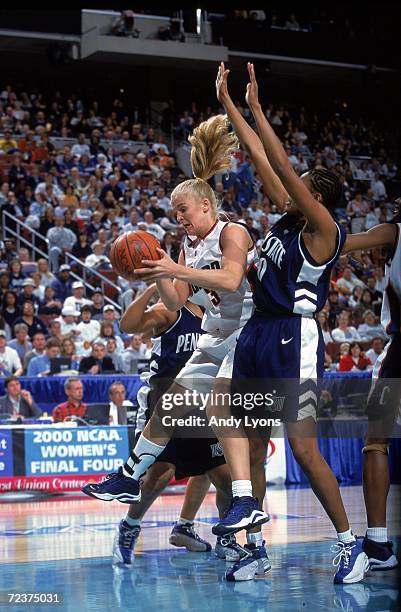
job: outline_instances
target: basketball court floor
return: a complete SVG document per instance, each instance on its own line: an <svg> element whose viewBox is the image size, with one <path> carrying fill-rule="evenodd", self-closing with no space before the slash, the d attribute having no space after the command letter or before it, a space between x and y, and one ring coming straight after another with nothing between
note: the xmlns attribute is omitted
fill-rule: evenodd
<svg viewBox="0 0 401 612"><path fill-rule="evenodd" d="M62 610L75 612L120 610L135 611L160 610L168 612L189 611L235 612L267 610L280 612L334 610L354 611L359 610L377 611L398 610L401 606L398 584L401 572L397 570L368 574L363 584L335 586L332 581L334 571L330 547L335 541L333 528L310 489L269 487L267 498L271 520L263 529L273 567L270 573L251 582L227 583L224 578L226 564L212 553L192 553L170 546L168 539L173 523L177 519L183 499L182 493L165 495L157 500L145 518L132 569L116 571L112 568L111 551L115 527L126 509L123 504L102 502L79 495L22 498L19 493L0 497L0 574L1 610ZM341 488L354 533L363 535L366 527L361 487ZM389 532L397 551L401 550L401 486L392 486L389 507ZM197 518L196 527L200 535L214 543L210 525L218 520L213 493L209 493ZM60 604L26 604L6 605L9 593L57 593ZM241 534L238 541L245 542Z"/></svg>

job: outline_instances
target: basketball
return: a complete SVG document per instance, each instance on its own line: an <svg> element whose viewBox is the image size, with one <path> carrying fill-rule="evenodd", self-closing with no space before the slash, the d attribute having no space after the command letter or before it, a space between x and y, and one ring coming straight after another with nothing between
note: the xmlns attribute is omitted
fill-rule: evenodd
<svg viewBox="0 0 401 612"><path fill-rule="evenodd" d="M157 260L161 257L156 249L161 247L158 240L152 235L144 231L130 231L119 236L113 243L110 250L110 260L114 270L121 276L128 280L135 280L134 273L136 269L141 268L142 259L153 260Z"/></svg>

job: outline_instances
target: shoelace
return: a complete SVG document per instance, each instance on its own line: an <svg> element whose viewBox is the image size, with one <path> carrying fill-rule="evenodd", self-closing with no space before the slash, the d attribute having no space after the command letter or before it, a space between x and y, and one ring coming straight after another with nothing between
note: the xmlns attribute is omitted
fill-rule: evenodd
<svg viewBox="0 0 401 612"><path fill-rule="evenodd" d="M356 543L353 542L351 543L338 542L337 544L331 546L330 551L335 554L332 562L334 566L338 567L343 560L344 566L348 567L349 563L349 559L352 553L352 549L355 547Z"/></svg>
<svg viewBox="0 0 401 612"><path fill-rule="evenodd" d="M194 525L190 525L192 526L186 526L186 528L196 540L203 543L204 541L195 531Z"/></svg>
<svg viewBox="0 0 401 612"><path fill-rule="evenodd" d="M105 476L103 480L99 483L97 484L103 484L103 483L112 481L120 477L120 472L115 472Z"/></svg>
<svg viewBox="0 0 401 612"><path fill-rule="evenodd" d="M122 547L127 548L131 549L140 530L136 527L132 528L134 529L124 529L122 535L122 540L123 538Z"/></svg>

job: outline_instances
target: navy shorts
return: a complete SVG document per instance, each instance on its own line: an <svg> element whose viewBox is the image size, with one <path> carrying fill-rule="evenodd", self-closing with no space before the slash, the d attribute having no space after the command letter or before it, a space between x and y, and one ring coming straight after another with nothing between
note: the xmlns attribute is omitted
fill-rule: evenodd
<svg viewBox="0 0 401 612"><path fill-rule="evenodd" d="M383 420L396 418L399 410L401 395L401 332L393 335L383 351L376 361L372 375L372 386L368 397L367 410L368 417L370 421Z"/></svg>
<svg viewBox="0 0 401 612"><path fill-rule="evenodd" d="M272 402L268 402L259 411L260 416L268 415L286 422L299 421L311 416L316 419L319 391L319 382L323 376L324 366L324 343L320 327L314 318L302 317L297 315L280 318L275 318L257 311L246 324L238 339L234 358L232 391L236 394L253 393L272 394Z"/></svg>

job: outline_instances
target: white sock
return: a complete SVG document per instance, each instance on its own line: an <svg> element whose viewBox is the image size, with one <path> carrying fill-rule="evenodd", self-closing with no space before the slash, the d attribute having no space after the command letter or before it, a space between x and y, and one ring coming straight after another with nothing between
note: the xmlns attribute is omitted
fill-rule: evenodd
<svg viewBox="0 0 401 612"><path fill-rule="evenodd" d="M252 484L250 480L234 480L236 481L232 481L232 493L233 497L238 496L238 497L245 496L252 496Z"/></svg>
<svg viewBox="0 0 401 612"><path fill-rule="evenodd" d="M132 518L127 514L124 519L127 524L131 527L140 526L141 524L141 519L134 519Z"/></svg>
<svg viewBox="0 0 401 612"><path fill-rule="evenodd" d="M368 527L366 531L366 537L372 540L380 543L384 543L388 541L388 537L387 528L385 527L380 527L370 528Z"/></svg>
<svg viewBox="0 0 401 612"><path fill-rule="evenodd" d="M348 530L344 532L337 532L337 536L339 541L344 543L348 543L352 542L356 540L355 536L353 534L351 529Z"/></svg>
<svg viewBox="0 0 401 612"><path fill-rule="evenodd" d="M254 544L258 547L263 545L263 538L261 530L260 532L254 533L247 533L246 537L247 541L247 544Z"/></svg>
<svg viewBox="0 0 401 612"><path fill-rule="evenodd" d="M138 480L154 462L164 449L165 447L154 443L146 438L141 433L136 445L131 453L129 458L123 467L123 474L128 477L131 477Z"/></svg>
<svg viewBox="0 0 401 612"><path fill-rule="evenodd" d="M195 521L187 519L181 516L180 516L177 522L179 525L190 524L188 525L193 525Z"/></svg>

